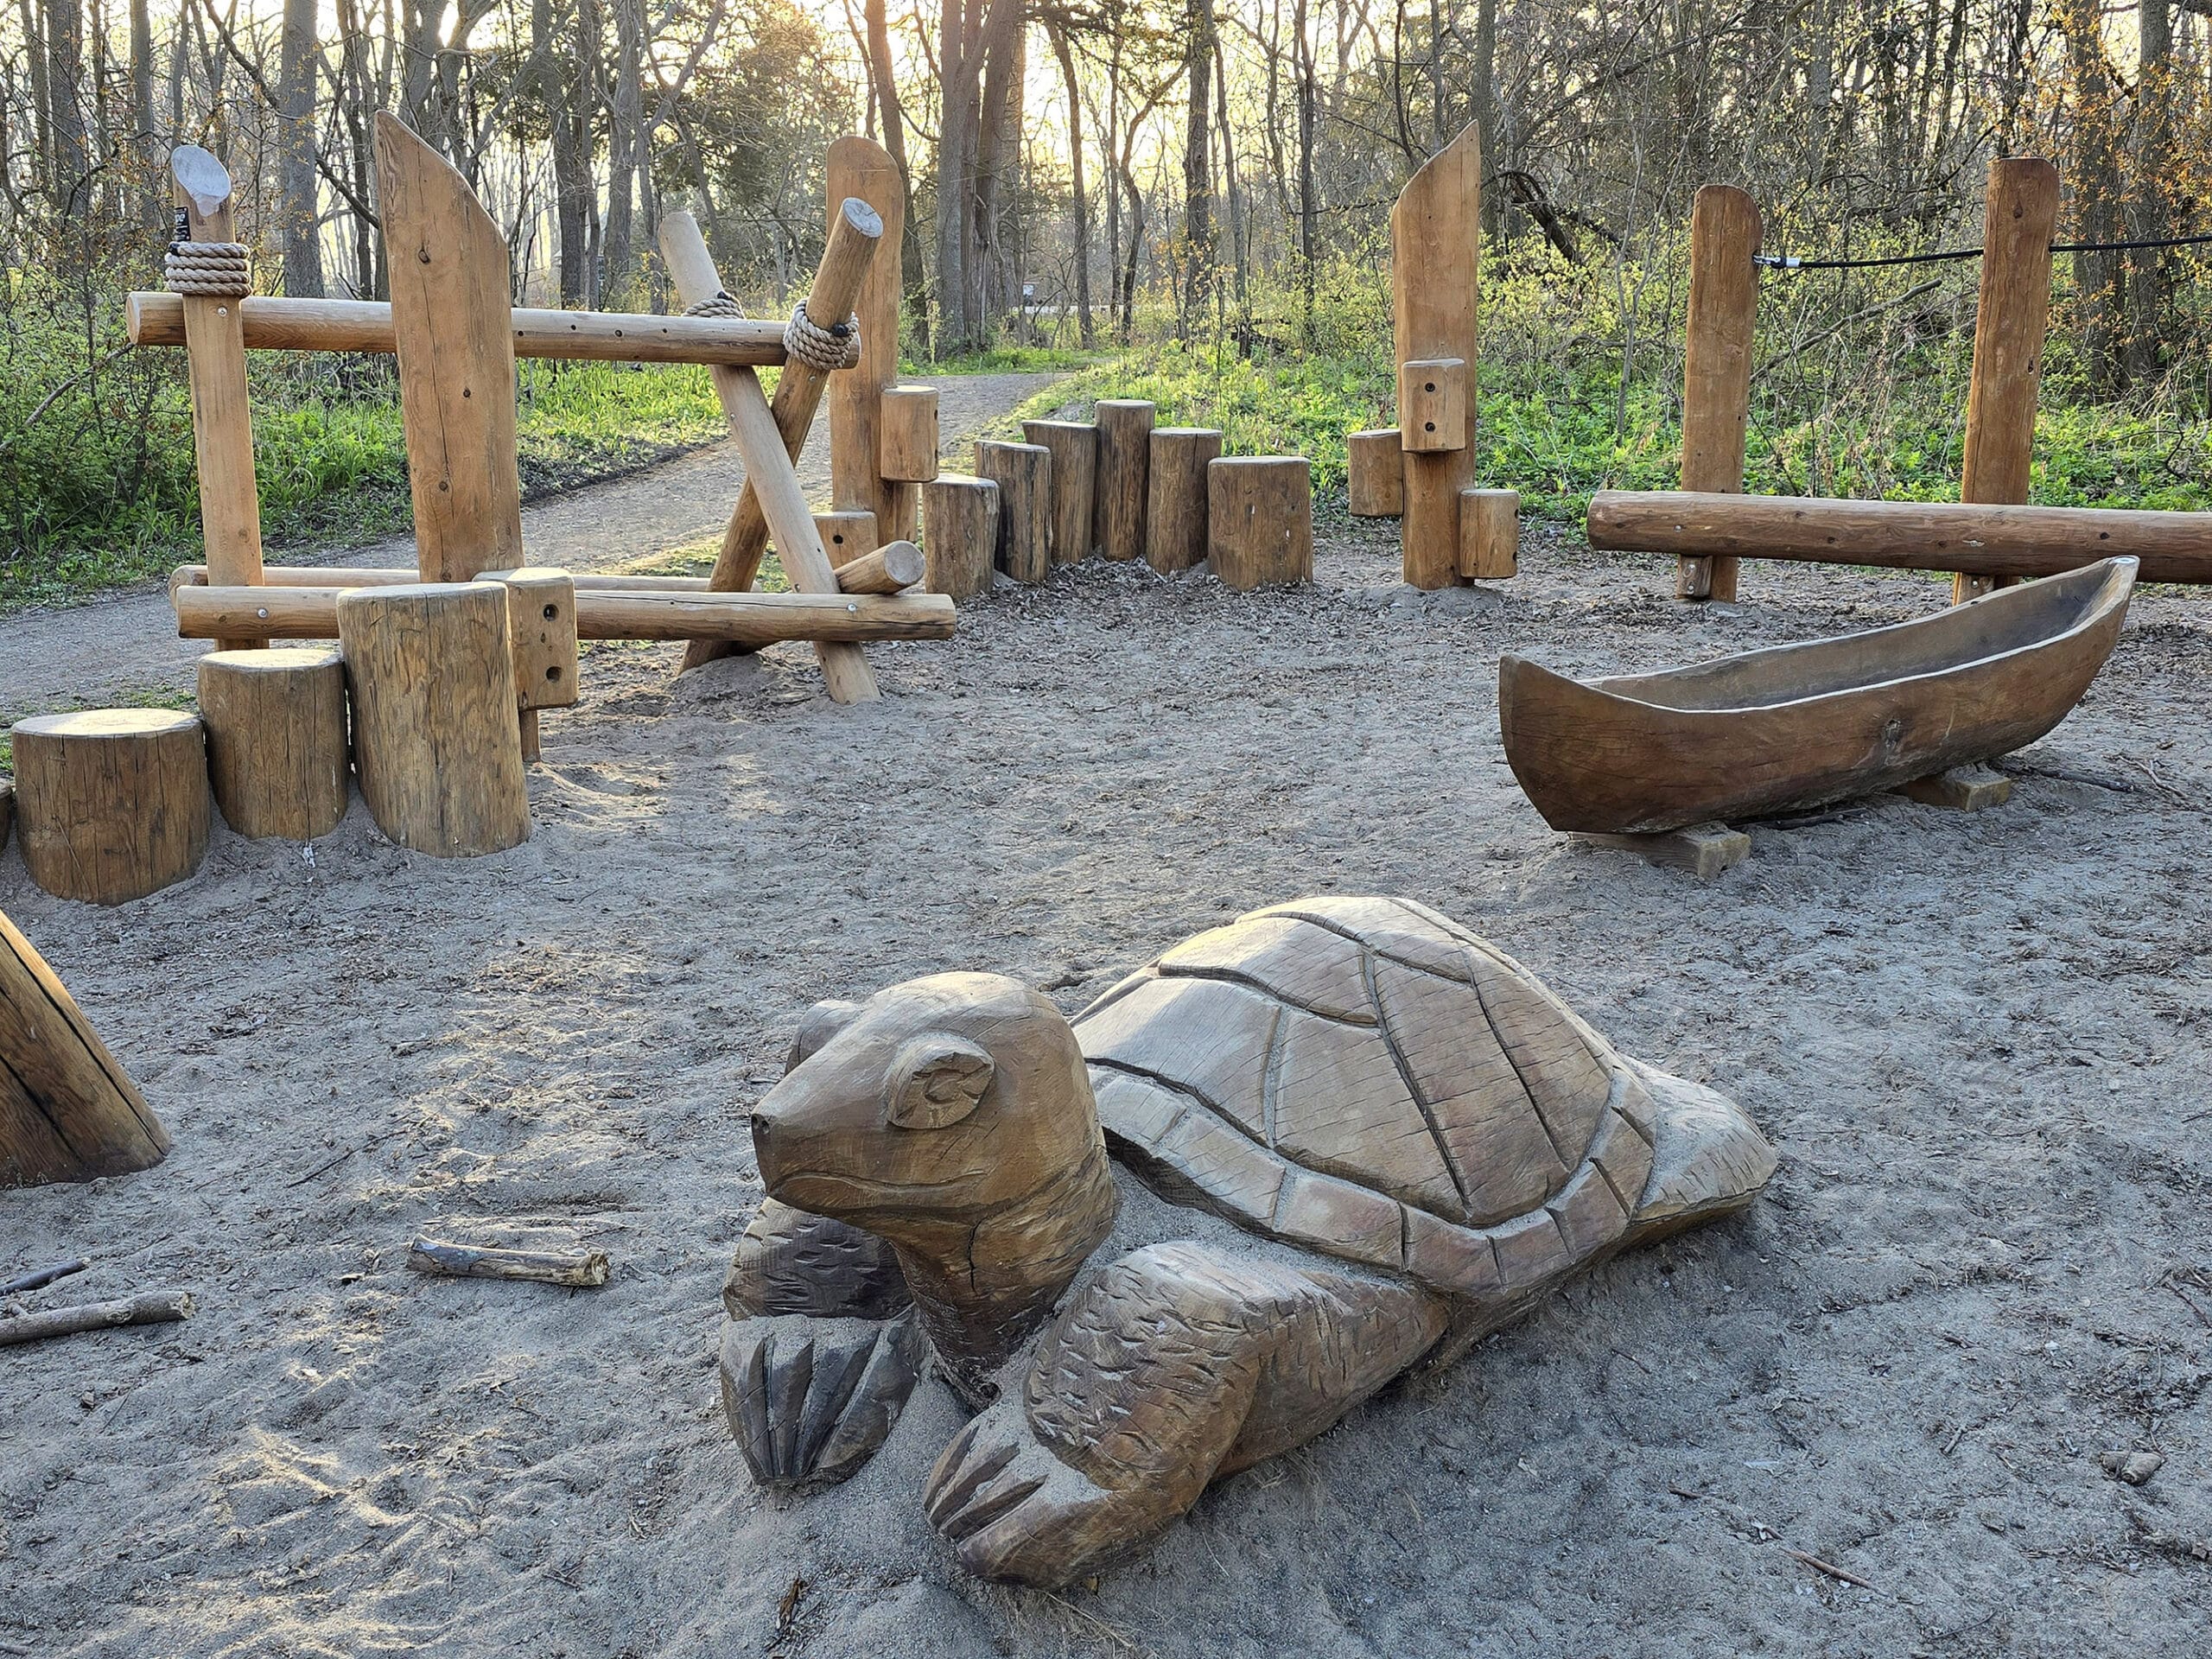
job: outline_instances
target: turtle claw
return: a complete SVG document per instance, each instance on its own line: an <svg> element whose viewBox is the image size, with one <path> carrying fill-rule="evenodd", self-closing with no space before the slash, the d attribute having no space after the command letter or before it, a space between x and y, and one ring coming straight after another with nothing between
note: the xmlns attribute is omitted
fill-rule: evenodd
<svg viewBox="0 0 2212 1659"><path fill-rule="evenodd" d="M912 1311L893 1320L759 1317L727 1321L721 1360L723 1400L729 1427L758 1484L773 1489L835 1484L855 1472L890 1433L912 1388L919 1366L919 1340Z"/></svg>
<svg viewBox="0 0 2212 1659"><path fill-rule="evenodd" d="M1168 1516L1151 1513L1157 1506L1146 1491L1114 1491L1099 1486L1034 1438L1019 1407L1002 1400L969 1424L940 1458L925 1492L925 1506L931 1525L951 1544L961 1567L981 1577L1054 1588L1092 1573L1104 1560L1145 1536Z"/></svg>

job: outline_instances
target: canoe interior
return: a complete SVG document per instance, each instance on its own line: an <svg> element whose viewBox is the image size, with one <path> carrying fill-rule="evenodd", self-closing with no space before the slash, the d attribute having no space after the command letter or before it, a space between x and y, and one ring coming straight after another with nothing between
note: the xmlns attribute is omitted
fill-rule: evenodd
<svg viewBox="0 0 2212 1659"><path fill-rule="evenodd" d="M1936 674L2049 645L2096 622L2113 604L2123 603L2133 584L2136 560L2114 559L1995 593L1927 617L1852 634L1750 652L1698 665L1588 682L1593 690L1664 709L1713 711L1766 708Z"/></svg>

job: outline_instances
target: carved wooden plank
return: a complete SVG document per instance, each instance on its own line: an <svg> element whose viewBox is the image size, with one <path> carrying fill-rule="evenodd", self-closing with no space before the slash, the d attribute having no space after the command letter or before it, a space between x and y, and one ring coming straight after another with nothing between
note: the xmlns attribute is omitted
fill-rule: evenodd
<svg viewBox="0 0 2212 1659"><path fill-rule="evenodd" d="M1392 210L1394 346L1397 361L1458 358L1467 366L1465 442L1458 448L1403 454L1403 570L1406 582L1428 590L1452 585L1459 580L1459 492L1473 483L1475 462L1474 366L1478 359L1480 193L1482 167L1478 126L1472 123L1421 168L1403 188Z"/></svg>
<svg viewBox="0 0 2212 1659"><path fill-rule="evenodd" d="M918 494L914 481L887 479L881 471L880 408L882 395L898 378L904 194L896 162L882 146L868 138L847 135L831 143L826 157L827 194L832 221L847 199L858 199L873 209L880 225L882 256L870 263L853 307L861 321L861 357L859 365L834 377L830 395L832 492L836 508L874 511L883 540L914 539ZM826 326L837 319L825 315L816 319Z"/></svg>
<svg viewBox="0 0 2212 1659"><path fill-rule="evenodd" d="M1764 231L1758 205L1747 193L1729 185L1707 185L1697 191L1692 219L1692 264L1685 348L1685 379L1681 482L1684 491L1735 493L1742 488L1758 278L1755 259ZM1682 598L1732 601L1737 595L1738 563L1733 556L1693 556L1678 566L1677 593Z"/></svg>

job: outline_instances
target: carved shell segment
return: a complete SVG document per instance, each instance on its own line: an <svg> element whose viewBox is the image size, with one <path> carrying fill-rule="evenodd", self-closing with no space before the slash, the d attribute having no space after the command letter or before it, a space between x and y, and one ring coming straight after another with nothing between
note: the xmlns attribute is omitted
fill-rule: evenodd
<svg viewBox="0 0 2212 1659"><path fill-rule="evenodd" d="M1519 965L1456 924L1409 900L1326 897L1274 907L1188 941L1118 986L1077 1020L1108 1136L1147 1178L1262 1232L1349 1260L1406 1272L1440 1289L1474 1297L1520 1294L1590 1259L1622 1235L1652 1168L1648 1096L1611 1048Z"/></svg>

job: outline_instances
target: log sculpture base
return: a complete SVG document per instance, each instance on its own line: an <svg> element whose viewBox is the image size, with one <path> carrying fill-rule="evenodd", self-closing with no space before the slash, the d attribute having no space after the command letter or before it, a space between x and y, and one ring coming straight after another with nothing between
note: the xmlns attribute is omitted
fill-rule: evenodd
<svg viewBox="0 0 2212 1659"><path fill-rule="evenodd" d="M24 861L35 882L55 896L104 905L118 904L143 896L194 874L206 853L211 822L207 762L201 722L190 715L162 709L110 709L32 717L13 727L14 756Z"/></svg>
<svg viewBox="0 0 2212 1659"><path fill-rule="evenodd" d="M1977 764L1956 767L1900 785L1893 792L1923 804L1969 812L1999 805L2010 799L2013 786L2012 779L1984 765Z"/></svg>
<svg viewBox="0 0 2212 1659"><path fill-rule="evenodd" d="M1654 864L1683 869L1701 879L1709 879L1751 857L1751 843L1747 833L1715 822L1657 834L1633 835L1579 833L1572 838L1596 846L1632 851Z"/></svg>
<svg viewBox="0 0 2212 1659"><path fill-rule="evenodd" d="M198 696L207 732L208 771L217 806L232 829L243 836L310 841L331 833L346 815L351 783L344 663L338 651L326 646L212 652L198 665Z"/></svg>
<svg viewBox="0 0 2212 1659"><path fill-rule="evenodd" d="M1095 488L1098 448L1097 429L1090 423L1057 421L1025 421L1022 427L1026 441L1051 450L1052 509L1052 549L1054 563L1076 563L1090 556L1094 550Z"/></svg>
<svg viewBox="0 0 2212 1659"><path fill-rule="evenodd" d="M1209 466L1209 547L1214 574L1229 588L1244 592L1264 584L1311 582L1313 575L1310 462L1300 457L1226 457L1215 460Z"/></svg>
<svg viewBox="0 0 2212 1659"><path fill-rule="evenodd" d="M343 593L337 599L337 623L353 697L356 751L361 793L380 830L398 845L442 857L474 856L501 851L528 839L531 826L514 681L505 589L489 582L365 589Z"/></svg>
<svg viewBox="0 0 2212 1659"><path fill-rule="evenodd" d="M171 1147L168 1138L131 1080L91 1027L69 994L35 950L4 915L0 915L0 1187L89 1179L143 1169L160 1162Z"/></svg>

